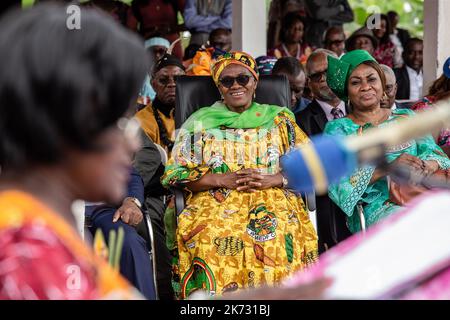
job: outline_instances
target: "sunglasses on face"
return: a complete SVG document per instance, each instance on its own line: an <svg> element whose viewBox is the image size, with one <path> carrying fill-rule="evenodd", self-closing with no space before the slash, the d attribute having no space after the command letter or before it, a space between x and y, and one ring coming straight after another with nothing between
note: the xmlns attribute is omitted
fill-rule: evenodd
<svg viewBox="0 0 450 320"><path fill-rule="evenodd" d="M251 76L242 74L243 75L239 75L236 77L227 76L220 79L219 78L219 83L224 87L229 89L230 88L232 87L235 81L241 86L245 86L249 83Z"/></svg>
<svg viewBox="0 0 450 320"><path fill-rule="evenodd" d="M324 76L326 80L327 70L319 72L309 75L309 79L314 82L319 82L322 78L322 76Z"/></svg>
<svg viewBox="0 0 450 320"><path fill-rule="evenodd" d="M178 76L163 76L156 78L156 81L160 84L164 86L168 85L172 80L176 85L176 77Z"/></svg>
<svg viewBox="0 0 450 320"><path fill-rule="evenodd" d="M335 45L333 46L337 46L343 43L344 42L346 41L344 40L332 40L334 41L330 41L328 42L330 46Z"/></svg>

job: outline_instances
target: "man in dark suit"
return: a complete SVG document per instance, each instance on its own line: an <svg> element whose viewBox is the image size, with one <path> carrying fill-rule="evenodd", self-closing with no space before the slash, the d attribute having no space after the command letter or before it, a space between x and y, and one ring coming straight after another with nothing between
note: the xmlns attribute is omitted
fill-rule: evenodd
<svg viewBox="0 0 450 320"><path fill-rule="evenodd" d="M422 66L423 68L423 40L416 38L410 38L406 44L403 54L403 59L405 63L403 67L394 69L394 72L397 80L398 88L396 99L401 100L418 100L422 97L423 77Z"/></svg>
<svg viewBox="0 0 450 320"><path fill-rule="evenodd" d="M328 65L327 56L330 55L336 57L336 53L323 49L318 49L311 54L306 64L306 69L309 81L308 85L314 97L313 101L302 111L296 115L296 121L303 131L309 136L322 133L327 122L339 118L344 117L348 111L345 103L338 98L331 90L328 86L326 80L326 73ZM334 202L326 195L316 197L319 244L319 253L323 252L351 235L346 225L346 216Z"/></svg>

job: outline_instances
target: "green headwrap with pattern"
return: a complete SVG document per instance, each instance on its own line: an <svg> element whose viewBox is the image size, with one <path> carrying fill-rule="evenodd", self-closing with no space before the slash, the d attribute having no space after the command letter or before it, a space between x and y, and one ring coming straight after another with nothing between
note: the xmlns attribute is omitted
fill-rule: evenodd
<svg viewBox="0 0 450 320"><path fill-rule="evenodd" d="M351 74L358 66L364 62L369 61L376 61L367 51L363 50L354 50L349 52L344 55L339 59L329 56L327 57L328 61L327 78L327 83L330 88L340 99L344 101L348 101L347 92L347 83L349 78Z"/></svg>

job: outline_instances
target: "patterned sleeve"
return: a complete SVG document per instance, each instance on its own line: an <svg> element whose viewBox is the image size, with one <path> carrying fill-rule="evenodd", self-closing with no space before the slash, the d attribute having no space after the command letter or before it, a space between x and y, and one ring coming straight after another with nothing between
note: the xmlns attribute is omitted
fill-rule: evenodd
<svg viewBox="0 0 450 320"><path fill-rule="evenodd" d="M446 169L450 168L450 161L446 154L442 150L435 142L434 138L430 135L426 135L424 138L416 139L417 147L417 157L423 160L433 160L438 162L441 169ZM410 110L404 109L403 113L407 115L413 115L416 113ZM415 109L420 111L420 107Z"/></svg>
<svg viewBox="0 0 450 320"><path fill-rule="evenodd" d="M167 187L198 180L209 171L209 167L205 165L202 165L202 159L203 141L201 133L195 134L190 134L187 132L180 132L179 136L173 148L171 157L166 165L165 172L161 180L163 186Z"/></svg>
<svg viewBox="0 0 450 320"><path fill-rule="evenodd" d="M438 162L441 169L450 169L450 160L447 156L442 150L435 142L432 136L428 135L426 137L416 140L417 146L418 158L425 160L433 160Z"/></svg>
<svg viewBox="0 0 450 320"><path fill-rule="evenodd" d="M309 140L308 136L304 133L296 123L294 118L286 112L281 112L275 119L275 124L280 128L280 132L282 140L284 144L285 153L286 152L301 144L307 143Z"/></svg>
<svg viewBox="0 0 450 320"><path fill-rule="evenodd" d="M350 177L346 177L340 180L340 182L329 187L329 196L349 217L353 215L354 210L358 202L369 187L369 184L375 169L375 167L367 166L357 169ZM324 133L328 135L339 136L346 136L348 135L342 125L342 121L330 121L325 128Z"/></svg>

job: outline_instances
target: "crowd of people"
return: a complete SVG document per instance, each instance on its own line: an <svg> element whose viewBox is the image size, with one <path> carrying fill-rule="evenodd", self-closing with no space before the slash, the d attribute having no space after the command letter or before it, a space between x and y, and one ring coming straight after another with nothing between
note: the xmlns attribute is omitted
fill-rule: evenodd
<svg viewBox="0 0 450 320"><path fill-rule="evenodd" d="M328 195L316 195L318 225L313 226L301 195L293 190L279 163L283 156L318 134L338 136L362 135L368 129L401 121L450 97L450 58L442 73L423 97L423 42L398 27L398 13L382 14L375 30L365 25L347 37L342 24L353 20L353 13L346 0L337 0L319 10L315 1L272 1L269 20L269 45L266 56L254 57L249 53L231 50L231 1L193 1L137 0L129 7L114 1L92 0L82 7L81 31L67 30L65 7L46 3L27 10L14 12L1 19L0 40L0 70L0 241L4 249L0 254L0 299L85 299L108 298L187 299L200 292L213 297L286 297L288 292L248 291L242 289L279 286L283 280L319 261L321 254L362 229L361 211L367 228L398 212L406 203L397 184L382 167L364 166L330 187ZM447 176L450 171L450 134L447 128L387 150L386 161L405 166L424 176ZM83 244L74 230L70 204L77 199L85 200L86 226L93 236L100 229L110 244L111 229L125 232L119 270L125 281L89 249L89 235ZM193 112L177 131L175 120L178 76L211 76L221 100ZM290 100L285 106L256 103L255 94L261 75L283 75L289 84ZM67 265L80 266L82 280L77 287L67 287ZM326 286L320 281L303 297L318 298ZM173 189L181 190L186 206L177 211ZM183 49L178 33L190 30L190 44ZM423 187L413 186L416 195L426 191ZM178 13L184 14L184 25L178 24Z"/></svg>

